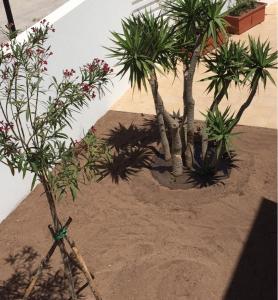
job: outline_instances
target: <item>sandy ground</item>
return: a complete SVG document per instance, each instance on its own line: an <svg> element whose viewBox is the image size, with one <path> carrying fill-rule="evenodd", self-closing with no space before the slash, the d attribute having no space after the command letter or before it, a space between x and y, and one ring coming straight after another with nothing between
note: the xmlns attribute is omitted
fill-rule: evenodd
<svg viewBox="0 0 278 300"><path fill-rule="evenodd" d="M270 128L277 128L277 87L269 82L266 89L260 87L259 92L256 96L252 104L243 116L240 124L244 125L265 127ZM278 8L278 3L267 6L266 11L266 17L264 22L256 26L240 36L232 36L232 39L246 41L248 40L248 35L255 37L259 37L263 40L268 39L273 50L277 50L277 22L278 18L277 14ZM148 114L154 114L155 110L151 94L144 91L140 92L136 90L133 95L133 90L130 89L115 103L112 109L120 111L133 112L140 112ZM182 94L183 84L181 78L174 79L174 76L159 76L159 89L164 101L166 109L171 113L178 110L183 111L182 104ZM200 113L204 113L210 105L212 100L212 94L207 95L206 90L208 83L199 81L206 77L204 64L200 64L195 76L195 82L193 88L194 99L196 103L195 108L196 119L202 120L204 116ZM231 110L237 112L239 108L247 98L248 93L247 89L243 89L239 90L233 87L230 90L230 95L228 103L224 98L221 108L226 107L228 104L231 105ZM271 70L271 74L277 83L277 70Z"/></svg>
<svg viewBox="0 0 278 300"><path fill-rule="evenodd" d="M48 1L42 0L9 0L12 11L16 28L23 31L52 12L57 8L69 0L46 0ZM7 23L7 20L3 3L1 0L0 5L0 27L4 27ZM4 36L0 33L0 42L4 40Z"/></svg>
<svg viewBox="0 0 278 300"><path fill-rule="evenodd" d="M58 205L62 219L66 220L69 215L73 218L70 233L76 241L90 268L94 271L96 282L104 300L219 300L272 300L276 299L276 217L277 197L276 148L277 130L240 126L237 130L243 133L234 140L234 148L237 154L235 163L238 167L233 169L230 178L224 182L203 189L173 190L160 186L153 178L149 169L139 169L147 158L143 155L134 156L132 161L122 158L114 168L110 168L114 180L119 179L118 184L114 183L110 175L101 182L83 186L76 202L62 201ZM50 221L47 203L39 185L0 226L0 300L19 299L38 261L47 251L51 241L47 226ZM146 134L138 125L148 122L153 117L129 113L110 111L95 125L100 136L110 135L115 144L122 145L131 141L131 137L142 139ZM66 299L62 272L58 272L52 277L55 268L44 273L44 277L32 299ZM60 256L57 252L51 262L51 266L59 266ZM133 122L136 128L128 129ZM114 127L114 133L109 132Z"/></svg>

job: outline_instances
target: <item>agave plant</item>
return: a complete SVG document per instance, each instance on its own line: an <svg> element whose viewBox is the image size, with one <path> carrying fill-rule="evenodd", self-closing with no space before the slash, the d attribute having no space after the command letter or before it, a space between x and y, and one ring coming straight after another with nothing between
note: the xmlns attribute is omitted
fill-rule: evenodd
<svg viewBox="0 0 278 300"><path fill-rule="evenodd" d="M206 117L206 129L208 140L214 142L216 149L216 158L219 159L226 152L230 157L230 153L231 137L239 133L232 133L231 131L236 121L234 117L234 114L230 114L230 106L225 109L225 110L222 114L217 107L214 111L208 111Z"/></svg>

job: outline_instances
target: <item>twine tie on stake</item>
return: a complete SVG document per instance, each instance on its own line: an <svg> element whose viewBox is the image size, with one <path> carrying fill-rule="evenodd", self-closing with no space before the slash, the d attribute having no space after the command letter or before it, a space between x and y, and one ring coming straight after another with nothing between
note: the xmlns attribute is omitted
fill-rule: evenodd
<svg viewBox="0 0 278 300"><path fill-rule="evenodd" d="M55 234L54 239L55 241L59 241L66 237L67 235L67 228L65 227L63 227Z"/></svg>

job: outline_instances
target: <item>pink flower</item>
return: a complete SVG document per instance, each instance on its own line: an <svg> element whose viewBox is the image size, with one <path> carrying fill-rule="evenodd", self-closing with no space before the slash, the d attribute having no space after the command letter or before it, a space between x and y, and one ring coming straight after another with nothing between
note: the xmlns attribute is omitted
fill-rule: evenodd
<svg viewBox="0 0 278 300"><path fill-rule="evenodd" d="M0 121L0 126L1 124L0 129L0 133L7 133L8 131L13 129L14 128L14 124L12 122L8 122Z"/></svg>
<svg viewBox="0 0 278 300"><path fill-rule="evenodd" d="M110 68L106 62L103 67L103 71L106 75L108 72L109 74Z"/></svg>
<svg viewBox="0 0 278 300"><path fill-rule="evenodd" d="M63 72L65 78L66 77L71 78L69 77L73 76L74 73L76 73L74 69L69 70L67 69L66 68Z"/></svg>
<svg viewBox="0 0 278 300"><path fill-rule="evenodd" d="M35 50L37 51L36 52L39 54L42 54L46 51L43 49L39 48Z"/></svg>
<svg viewBox="0 0 278 300"><path fill-rule="evenodd" d="M91 88L91 86L90 85L86 83L82 83L81 86L82 86L82 90L85 92L89 92Z"/></svg>
<svg viewBox="0 0 278 300"><path fill-rule="evenodd" d="M92 129L90 129L93 134L96 133L97 130L96 129L93 125L91 128Z"/></svg>

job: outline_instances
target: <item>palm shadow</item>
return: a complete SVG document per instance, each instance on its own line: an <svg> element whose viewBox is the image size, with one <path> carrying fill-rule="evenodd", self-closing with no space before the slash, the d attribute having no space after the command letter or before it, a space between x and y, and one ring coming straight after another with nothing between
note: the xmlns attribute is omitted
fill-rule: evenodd
<svg viewBox="0 0 278 300"><path fill-rule="evenodd" d="M145 119L143 126L138 126L132 123L128 127L120 123L107 134L105 140L107 144L110 148L112 153L112 157L101 162L98 167L102 175L102 177L111 176L113 182L117 183L121 180L126 181L130 180L130 177L134 175L144 168L150 168L153 161L152 159L153 155L161 157L164 156L157 150L156 145L158 140L158 127L155 119Z"/></svg>
<svg viewBox="0 0 278 300"><path fill-rule="evenodd" d="M188 177L186 183L192 185L192 187L201 188L210 186L218 184L225 185L225 181L230 175L232 169L237 169L239 168L237 163L240 161L237 157L237 155L234 151L230 151L230 155L225 154L219 164L218 168L216 172L211 170L210 168L206 168L202 166L195 166L194 170L187 170L186 173Z"/></svg>
<svg viewBox="0 0 278 300"><path fill-rule="evenodd" d="M37 263L38 263L39 254L31 247L25 246L20 251L13 255L10 254L4 261L9 264L13 271L12 275L7 279L3 281L0 281L0 300L14 300L23 298L25 291L31 280L34 270L38 267ZM37 282L35 287L28 300L68 300L69 298L67 288L67 280L62 269L55 270L55 272L49 263L44 269L42 274ZM81 288L81 281L79 277L80 272L76 266L76 262L71 258L73 275L75 286L77 290ZM80 293L77 299L85 299Z"/></svg>

